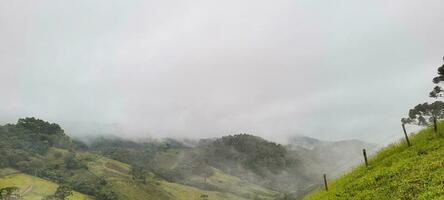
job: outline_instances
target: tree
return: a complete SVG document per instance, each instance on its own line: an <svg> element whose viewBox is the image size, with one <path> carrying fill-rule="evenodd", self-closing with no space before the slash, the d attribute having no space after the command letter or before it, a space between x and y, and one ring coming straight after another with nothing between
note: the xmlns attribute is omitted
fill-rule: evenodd
<svg viewBox="0 0 444 200"><path fill-rule="evenodd" d="M67 186L63 185L60 185L57 189L55 193L52 195L51 195L44 197L44 200L64 200L69 199L67 198L73 194L72 189Z"/></svg>
<svg viewBox="0 0 444 200"><path fill-rule="evenodd" d="M30 118L25 118L19 119L16 126L19 127L27 129L33 131L37 133L48 135L59 134L64 134L64 131L58 124L46 122L46 121L32 117Z"/></svg>
<svg viewBox="0 0 444 200"><path fill-rule="evenodd" d="M430 104L428 103L419 104L412 109L409 110L409 116L410 117L401 119L402 123L407 124L414 124L422 126L426 126L432 122L433 122L433 117L438 118L436 119L443 118L444 118L444 102L440 101L436 101Z"/></svg>
<svg viewBox="0 0 444 200"><path fill-rule="evenodd" d="M442 66L438 67L438 75L432 79L434 84L439 84L439 83L444 81L444 63ZM444 92L441 87L437 85L438 86L435 86L433 90L429 93L429 96L433 98L443 97L443 92ZM444 61L444 58L443 59Z"/></svg>
<svg viewBox="0 0 444 200"><path fill-rule="evenodd" d="M1 188L0 191L0 200L15 200L22 199L19 193L18 194L19 189L17 187L13 186L14 187L9 187Z"/></svg>
<svg viewBox="0 0 444 200"><path fill-rule="evenodd" d="M195 152L191 152L190 157L184 160L176 166L176 170L177 169L188 175L194 175L201 176L203 177L203 181L206 185L207 178L213 175L214 174L214 170L209 166L208 162L209 162L205 155L203 153Z"/></svg>
<svg viewBox="0 0 444 200"><path fill-rule="evenodd" d="M55 195L57 199L64 200L66 199L73 194L72 190L68 186L62 185L60 185L57 189L54 195Z"/></svg>
<svg viewBox="0 0 444 200"><path fill-rule="evenodd" d="M146 173L144 169L142 167L138 166L132 166L130 172L131 176L132 174L132 179L136 181L141 183L146 184Z"/></svg>
<svg viewBox="0 0 444 200"><path fill-rule="evenodd" d="M85 169L88 167L77 159L75 155L75 153L71 152L65 157L64 161L66 168L71 170L80 169Z"/></svg>
<svg viewBox="0 0 444 200"><path fill-rule="evenodd" d="M442 91L443 93L443 91L441 87L439 86L435 86L433 90L429 93L429 97L434 98L442 97L443 95Z"/></svg>
<svg viewBox="0 0 444 200"><path fill-rule="evenodd" d="M113 191L106 189L99 191L97 195L96 194L96 199L99 200L117 200L118 198L117 194Z"/></svg>
<svg viewBox="0 0 444 200"><path fill-rule="evenodd" d="M428 102L416 105L413 109L409 109L408 118L402 118L401 121L404 124L414 124L422 126L426 126L433 122L434 118L438 119L440 118L444 118L444 102L440 101L436 101L430 104ZM438 84L444 81L444 64L438 68L437 72L438 70L437 76L433 78L432 82L437 85L433 89L429 94L429 97L433 98L444 97L444 91Z"/></svg>
<svg viewBox="0 0 444 200"><path fill-rule="evenodd" d="M209 198L210 197L206 194L201 194L200 199L203 200L208 200Z"/></svg>

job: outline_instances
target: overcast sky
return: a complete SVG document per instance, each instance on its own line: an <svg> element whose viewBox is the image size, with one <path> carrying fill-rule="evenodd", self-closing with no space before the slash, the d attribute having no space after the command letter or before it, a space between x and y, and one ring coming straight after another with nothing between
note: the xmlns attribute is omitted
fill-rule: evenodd
<svg viewBox="0 0 444 200"><path fill-rule="evenodd" d="M45 1L14 1L0 1L0 123L16 122L19 117L34 116L61 124L70 135L109 134L132 137L212 137L235 133L250 133L280 142L290 135L304 135L326 140L357 139L376 142L400 132L400 118L406 115L409 108L428 99L427 95L433 86L431 80L444 55L444 0L344 1L298 0L254 1L234 0L214 1L210 0L114 1L107 0Z"/></svg>

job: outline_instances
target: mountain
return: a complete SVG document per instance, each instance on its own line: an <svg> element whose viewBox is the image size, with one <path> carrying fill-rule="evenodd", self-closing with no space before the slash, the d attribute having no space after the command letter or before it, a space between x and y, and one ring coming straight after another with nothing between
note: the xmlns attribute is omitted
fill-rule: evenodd
<svg viewBox="0 0 444 200"><path fill-rule="evenodd" d="M435 133L432 128L426 128L410 138L412 146L408 146L405 141L393 144L385 148L369 159L369 167L361 166L334 181L330 181L328 191L321 190L310 195L305 198L306 200L357 199L416 199L444 199L444 163L443 159L444 155L444 123L439 123L438 133Z"/></svg>
<svg viewBox="0 0 444 200"><path fill-rule="evenodd" d="M336 176L350 169L363 161L362 149L366 149L369 155L371 155L378 150L377 145L357 140L328 141L324 141L304 136L293 136L288 141L287 148L294 153L296 157L300 158L307 172L314 176L318 176L328 172L332 176Z"/></svg>
<svg viewBox="0 0 444 200"><path fill-rule="evenodd" d="M17 187L17 193L25 199L41 199L46 196L54 194L57 186L65 186L75 191L69 199L125 200L142 199L165 200L174 199L183 200L203 198L207 196L212 199L220 200L229 199L274 199L279 193L245 181L212 168L212 174L205 177L206 183L202 182L203 178L198 176L188 176L190 184L176 181L180 180L181 174L170 173L166 168L144 166L144 162L162 164L166 164L170 156L177 156L187 151L186 147L171 145L171 142L165 143L139 143L126 140L108 139L101 139L89 146L79 141L73 140L65 134L62 128L56 124L33 118L20 119L16 124L8 124L0 127L0 190ZM98 150L101 144L107 145L111 143L113 148ZM117 161L109 157L115 157L126 162ZM165 163L151 161L164 159Z"/></svg>
<svg viewBox="0 0 444 200"><path fill-rule="evenodd" d="M313 138L305 136L292 136L288 141L288 145L291 149L304 148L302 149L312 150L315 148L320 146L328 142L323 141Z"/></svg>
<svg viewBox="0 0 444 200"><path fill-rule="evenodd" d="M253 135L245 134L230 135L218 138L195 140L178 140L170 138L158 140L131 140L114 137L99 137L91 140L86 143L70 138L59 125L34 118L19 119L17 123L0 126L0 188L15 186L25 199L38 199L54 193L57 187L65 187L75 191L70 199L124 200L143 199L169 200L208 199L222 200L227 199L299 199L319 183L319 173L337 161L347 157L348 153L369 145L356 140L335 142L328 142L306 137L292 139L289 145L282 145Z"/></svg>
<svg viewBox="0 0 444 200"><path fill-rule="evenodd" d="M249 199L276 199L280 193L288 192L300 188L300 184L313 181L303 175L303 171L299 170L300 162L290 155L284 146L263 139L255 136L242 134L211 139L201 139L195 146L181 145L179 141L172 142L171 139L159 143L153 142L138 143L120 139L112 139L100 138L90 144L90 150L110 158L123 162L150 172L161 178L172 182L207 190L228 192Z"/></svg>

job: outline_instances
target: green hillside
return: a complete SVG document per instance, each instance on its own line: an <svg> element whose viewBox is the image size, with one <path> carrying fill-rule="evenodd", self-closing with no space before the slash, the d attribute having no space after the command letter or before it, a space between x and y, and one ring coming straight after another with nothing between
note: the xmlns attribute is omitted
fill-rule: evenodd
<svg viewBox="0 0 444 200"><path fill-rule="evenodd" d="M71 139L59 125L34 118L22 118L17 123L0 126L0 183L8 183L0 186L1 190L14 186L29 199L39 199L46 195L55 195L55 189L71 190L76 194L70 198L77 199L86 197L98 200L182 200L204 199L219 200L253 199L257 200L298 199L311 189L306 186L315 183L312 176L308 176L300 155L284 146L252 135L244 134L231 135L218 138L195 141L194 145L189 145L173 139L154 141L136 141L112 137L96 138L86 143ZM35 189L36 193L31 193L29 188Z"/></svg>
<svg viewBox="0 0 444 200"><path fill-rule="evenodd" d="M405 200L414 199L421 199L425 200L436 199L444 199L444 123L440 123L438 131L439 135L435 133L431 127L423 130L411 138L412 146L408 147L405 141L391 145L381 151L369 160L369 167L361 166L351 172L329 184L329 191L321 190L305 197L305 200L319 200L323 199L327 200L336 199L384 200L401 199Z"/></svg>
<svg viewBox="0 0 444 200"><path fill-rule="evenodd" d="M89 170L98 176L105 178L112 190L117 192L119 195L119 199L168 199L186 200L199 199L202 194L209 195L210 199L219 200L229 200L246 199L231 193L231 191L224 192L212 191L208 191L185 185L166 181L153 175L148 176L145 184L136 182L132 178L130 174L130 165L94 154L86 153L81 156L82 159L87 160ZM224 180L230 180L226 183L235 185L238 182L228 179L236 179L225 174L219 174ZM274 193L265 189L259 187L262 192L267 194L269 193L274 194ZM215 177L210 177L207 179L211 180L218 179Z"/></svg>
<svg viewBox="0 0 444 200"><path fill-rule="evenodd" d="M244 197L250 199L256 198L259 199L275 199L278 194L277 192L247 181L235 176L230 175L217 168L211 167L212 172L210 176L205 177L201 174L195 174L187 176L186 180L182 182L187 185L200 186L205 182L206 187L214 190L223 191L228 191L233 194ZM187 154L191 153L192 149L177 151L179 150L170 150L157 154L155 158L156 163L164 169L173 169L181 164L179 160L186 158Z"/></svg>
<svg viewBox="0 0 444 200"><path fill-rule="evenodd" d="M226 189L226 192L214 191L209 191L181 184L166 181L153 175L148 176L145 184L139 183L133 180L130 171L130 165L104 157L100 155L85 152L77 155L78 160L87 164L88 171L98 177L104 177L106 184L109 189L117 194L118 198L123 200L144 199L170 199L185 200L200 199L201 194L206 194L210 199L217 200L240 200L257 198L264 199L272 199L277 193L253 184L241 181L241 180L218 171L208 178L208 184L214 184ZM46 195L53 194L59 184L44 179L22 173L14 169L8 168L4 168L0 170L0 188L14 186L18 187L25 200L34 200L41 199ZM63 159L64 154L69 154L63 149L51 148L41 159L51 163L56 163ZM94 198L74 191L74 195L69 198L71 200L95 199ZM203 177L194 177L194 179L199 179L203 180ZM240 193L241 197L231 192Z"/></svg>
<svg viewBox="0 0 444 200"><path fill-rule="evenodd" d="M98 138L89 145L89 151L127 164L128 170L134 169L147 172L158 179L198 189L204 191L212 191L224 194L229 194L248 199L274 199L282 197L286 191L295 191L293 196L299 195L299 182L305 183L310 181L303 173L301 169L301 162L290 154L284 146L274 143L252 135L240 134L214 139L202 139L194 146L186 146L179 142L170 140L166 142L137 142L116 138ZM164 189L173 193L173 190ZM98 175L105 177L109 175Z"/></svg>
<svg viewBox="0 0 444 200"><path fill-rule="evenodd" d="M189 148L173 141L163 142L145 142L137 143L129 140L101 139L90 147L79 141L72 140L59 125L34 118L18 119L17 124L7 124L0 127L0 189L5 189L11 187L17 187L19 193L26 199L40 199L45 196L54 194L59 185L74 192L72 199L92 198L98 200L157 200L161 199L168 200L181 200L204 199L208 198L213 200L244 199L275 199L279 193L253 182L244 180L209 165L204 156L206 152L199 148Z"/></svg>
<svg viewBox="0 0 444 200"><path fill-rule="evenodd" d="M12 169L2 169L0 172L0 188L9 187L14 186L19 188L19 192L24 200L39 200L49 194L53 194L56 191L58 184L36 177L24 174ZM74 192L73 195L68 198L70 200L83 200L94 199L78 192Z"/></svg>

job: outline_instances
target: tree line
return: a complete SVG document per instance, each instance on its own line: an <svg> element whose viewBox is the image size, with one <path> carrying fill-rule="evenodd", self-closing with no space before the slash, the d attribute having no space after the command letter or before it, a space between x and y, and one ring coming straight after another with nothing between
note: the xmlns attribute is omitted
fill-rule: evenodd
<svg viewBox="0 0 444 200"><path fill-rule="evenodd" d="M440 119L444 118L444 102L435 99L440 98L444 96L444 91L440 85L444 80L444 64L443 64L437 68L437 74L432 80L433 84L435 85L429 95L430 98L437 100L431 103L427 102L416 105L414 108L410 109L408 113L408 117L402 118L401 121L404 124L412 124L422 126L426 126L433 122L434 119Z"/></svg>

